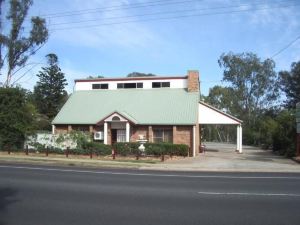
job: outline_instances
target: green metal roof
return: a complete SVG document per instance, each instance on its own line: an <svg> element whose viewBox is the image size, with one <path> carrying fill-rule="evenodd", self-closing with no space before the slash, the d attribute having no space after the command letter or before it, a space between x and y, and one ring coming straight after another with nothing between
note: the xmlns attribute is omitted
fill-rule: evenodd
<svg viewBox="0 0 300 225"><path fill-rule="evenodd" d="M189 92L185 89L175 89L168 88L164 89L131 89L107 90L75 91L70 97L53 121L52 124L95 124L109 115L114 112L117 112L124 116L128 119L137 124L168 125L166 124L188 125L197 123L198 104L199 98L199 92Z"/></svg>

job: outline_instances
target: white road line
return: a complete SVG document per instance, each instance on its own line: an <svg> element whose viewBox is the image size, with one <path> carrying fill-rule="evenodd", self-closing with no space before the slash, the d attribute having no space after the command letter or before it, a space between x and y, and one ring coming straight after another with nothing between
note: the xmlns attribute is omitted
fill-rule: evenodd
<svg viewBox="0 0 300 225"><path fill-rule="evenodd" d="M296 197L300 197L300 194L284 193L257 193L241 192L242 193L236 192L237 193L233 192L232 193L230 192L198 192L198 194L207 195L233 195L250 196L283 196Z"/></svg>
<svg viewBox="0 0 300 225"><path fill-rule="evenodd" d="M0 168L20 169L25 170L32 170L45 171L66 172L82 173L97 174L119 175L138 176L143 176L164 177L173 177L194 178L211 178L232 179L285 179L300 180L300 175L299 177L280 176L275 177L271 176L238 176L216 175L196 175L164 174L142 173L117 172L107 171L101 171L85 170L67 169L49 168L37 167L15 166L0 165Z"/></svg>

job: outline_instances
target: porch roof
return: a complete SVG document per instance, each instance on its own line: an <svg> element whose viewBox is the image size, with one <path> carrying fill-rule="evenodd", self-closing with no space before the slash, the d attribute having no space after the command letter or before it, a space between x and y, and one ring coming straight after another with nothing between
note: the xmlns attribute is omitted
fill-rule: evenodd
<svg viewBox="0 0 300 225"><path fill-rule="evenodd" d="M118 112L130 119L138 124L153 125L191 125L197 123L199 94L198 92L188 92L184 89L165 89L133 89L105 90L75 91L70 97L59 113L54 119L52 124L95 124L108 115L113 112Z"/></svg>

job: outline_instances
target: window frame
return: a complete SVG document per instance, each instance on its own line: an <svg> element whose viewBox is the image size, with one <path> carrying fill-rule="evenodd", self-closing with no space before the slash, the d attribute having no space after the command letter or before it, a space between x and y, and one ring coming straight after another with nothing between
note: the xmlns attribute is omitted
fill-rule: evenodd
<svg viewBox="0 0 300 225"><path fill-rule="evenodd" d="M173 143L173 130L170 128L154 128L153 131L153 143ZM155 132L161 132L161 135L155 136L158 134ZM160 141L157 139L161 139ZM168 138L169 140L166 139ZM167 133L168 131L168 135Z"/></svg>
<svg viewBox="0 0 300 225"><path fill-rule="evenodd" d="M93 83L92 86L92 90L107 89L109 89L109 84L107 83Z"/></svg>

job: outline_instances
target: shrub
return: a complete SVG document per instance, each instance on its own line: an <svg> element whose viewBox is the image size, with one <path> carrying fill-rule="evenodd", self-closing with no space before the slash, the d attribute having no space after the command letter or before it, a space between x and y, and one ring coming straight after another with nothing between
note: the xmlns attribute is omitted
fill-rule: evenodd
<svg viewBox="0 0 300 225"><path fill-rule="evenodd" d="M187 156L188 154L188 146L183 144L179 144L163 143L147 143L146 145L145 143L146 150L146 154L149 155L153 155L157 156L164 155L172 155L183 156Z"/></svg>
<svg viewBox="0 0 300 225"><path fill-rule="evenodd" d="M91 150L93 154L100 155L110 155L112 152L112 148L111 146L100 143L94 142L86 142L82 143L82 149L86 151L85 153L83 150L84 154L90 154Z"/></svg>
<svg viewBox="0 0 300 225"><path fill-rule="evenodd" d="M143 146L145 146L145 154L148 155L160 156L163 155L170 155L187 156L188 154L188 146L183 144L160 143L159 143L147 143ZM117 153L123 156L131 155L135 155L140 153L141 152L137 149L140 145L139 143L131 142L129 142L124 143L115 143L113 146Z"/></svg>
<svg viewBox="0 0 300 225"><path fill-rule="evenodd" d="M133 155L139 154L139 150L138 148L140 144L139 143L131 142L119 142L114 144L113 147L115 149L116 153L122 155L122 156Z"/></svg>
<svg viewBox="0 0 300 225"><path fill-rule="evenodd" d="M51 153L54 154L64 154L65 152L63 149L54 147L50 147L49 149L48 147L48 153L51 154ZM41 145L37 148L35 149L39 152L42 153L46 153L47 149L46 150L45 146L40 144Z"/></svg>

